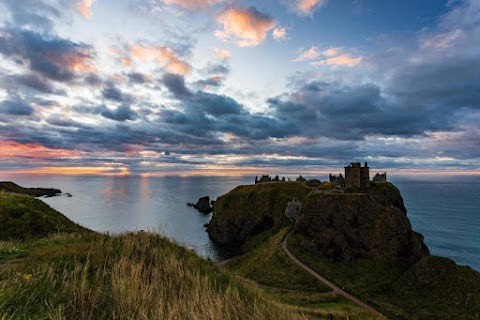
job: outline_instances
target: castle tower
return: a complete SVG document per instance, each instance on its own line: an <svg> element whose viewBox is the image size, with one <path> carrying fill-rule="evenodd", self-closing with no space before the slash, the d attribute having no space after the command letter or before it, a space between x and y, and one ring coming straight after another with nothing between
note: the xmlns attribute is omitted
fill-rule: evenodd
<svg viewBox="0 0 480 320"><path fill-rule="evenodd" d="M370 180L369 179L369 169L367 161L364 167L361 166L361 163L357 162L355 163L351 162L349 166L345 167L345 186L348 187L368 188Z"/></svg>

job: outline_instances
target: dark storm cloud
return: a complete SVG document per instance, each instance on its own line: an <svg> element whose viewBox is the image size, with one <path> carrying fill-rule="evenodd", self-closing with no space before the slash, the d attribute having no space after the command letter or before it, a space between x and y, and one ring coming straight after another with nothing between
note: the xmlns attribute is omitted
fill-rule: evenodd
<svg viewBox="0 0 480 320"><path fill-rule="evenodd" d="M88 85L93 86L99 86L103 84L103 82L101 78L96 74L92 73L91 73L86 76L85 76L84 80Z"/></svg>
<svg viewBox="0 0 480 320"><path fill-rule="evenodd" d="M198 91L194 96L190 103L193 105L198 107L203 110L207 113L216 117L224 115L239 114L247 114L243 106L233 99L229 97L224 95L220 95L204 92Z"/></svg>
<svg viewBox="0 0 480 320"><path fill-rule="evenodd" d="M288 136L299 131L288 121L283 121L274 117L262 114L253 114L247 111L245 107L232 98L224 95L220 95L202 91L193 92L187 88L183 76L171 74L165 74L163 81L165 85L173 95L177 99L181 102L181 110L166 110L162 112L163 120L167 123L180 125L171 129L193 134L208 136L214 135L217 133L230 133L238 136L256 140L261 139L266 139L270 137L283 137Z"/></svg>
<svg viewBox="0 0 480 320"><path fill-rule="evenodd" d="M415 101L417 105L427 106L434 105L438 107L453 108L460 108L464 107L471 108L480 109L480 58L478 56L464 56L462 53L455 56L436 61L430 61L422 64L412 65L403 68L397 72L391 81L391 86L390 91L397 96L408 101Z"/></svg>
<svg viewBox="0 0 480 320"><path fill-rule="evenodd" d="M47 118L46 121L50 125L58 127L75 129L80 128L87 129L91 127L82 124L74 120L56 117L51 117L53 118Z"/></svg>
<svg viewBox="0 0 480 320"><path fill-rule="evenodd" d="M221 86L223 81L223 78L219 77L209 77L211 78L203 79L194 82L194 83L195 86L203 89L208 88L216 88Z"/></svg>
<svg viewBox="0 0 480 320"><path fill-rule="evenodd" d="M128 94L124 93L119 89L116 87L112 85L110 85L102 90L102 96L107 99L114 101L121 102L128 102L132 101L132 97Z"/></svg>
<svg viewBox="0 0 480 320"><path fill-rule="evenodd" d="M51 35L37 33L28 30L8 29L3 29L3 34L0 38L0 51L4 56L13 60L18 64L24 66L48 79L64 82L73 80L76 76L75 71L77 67L84 66L92 57L92 48L88 45L77 43Z"/></svg>
<svg viewBox="0 0 480 320"><path fill-rule="evenodd" d="M192 95L192 93L186 86L184 77L178 74L166 73L163 77L162 81L163 83L167 88L174 96L176 98L180 100L188 98Z"/></svg>
<svg viewBox="0 0 480 320"><path fill-rule="evenodd" d="M227 66L219 64L210 64L207 68L207 73L211 75L226 75L230 73L230 69Z"/></svg>
<svg viewBox="0 0 480 320"><path fill-rule="evenodd" d="M145 74L138 72L130 72L132 73L128 73L127 76L131 83L142 84L149 82L149 78Z"/></svg>
<svg viewBox="0 0 480 320"><path fill-rule="evenodd" d="M7 115L20 116L29 116L33 114L34 110L29 103L18 97L13 97L9 99L11 100L7 100L0 103L0 112Z"/></svg>
<svg viewBox="0 0 480 320"><path fill-rule="evenodd" d="M103 111L101 111L101 115L106 118L116 121L120 121L121 122L129 120L134 120L137 116L135 112L127 105L123 105L113 110L112 110L106 107L103 108Z"/></svg>
<svg viewBox="0 0 480 320"><path fill-rule="evenodd" d="M305 83L292 93L271 99L267 101L274 115L279 119L293 121L295 126L301 129L301 134L312 137L328 137L343 140L361 140L370 135L397 136L411 137L418 135L423 135L428 131L451 130L456 120L455 110L451 108L446 110L437 107L448 102L441 97L436 97L437 104L422 104L418 101L410 101L411 95L406 98L402 95L385 97L381 88L374 84L354 85L344 85L335 82L329 83L314 81ZM414 91L415 81L407 81Z"/></svg>
<svg viewBox="0 0 480 320"><path fill-rule="evenodd" d="M35 74L26 74L28 75L23 75L12 77L20 84L36 90L37 91L43 93L60 93L59 91L55 90L55 89L51 82L44 78Z"/></svg>

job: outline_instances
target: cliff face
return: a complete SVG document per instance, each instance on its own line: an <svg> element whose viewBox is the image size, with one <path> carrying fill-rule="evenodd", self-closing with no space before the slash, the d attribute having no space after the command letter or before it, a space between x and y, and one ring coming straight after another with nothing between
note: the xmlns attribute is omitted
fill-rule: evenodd
<svg viewBox="0 0 480 320"><path fill-rule="evenodd" d="M366 259L378 262L390 264L400 263L410 265L429 253L421 235L412 231L401 196L397 189L392 184L383 184L379 187L374 186L368 194L364 193L330 194L325 195L314 194L306 198L295 227L295 231L302 240L302 244L334 260L349 264L354 263L360 259Z"/></svg>
<svg viewBox="0 0 480 320"><path fill-rule="evenodd" d="M245 186L240 186L217 199L212 218L207 229L210 237L217 243L224 246L234 246L238 247L242 245L251 237L270 229L280 229L287 225L289 221L285 216L285 211L288 202L295 198L302 199L312 190L303 183L295 182L271 182Z"/></svg>

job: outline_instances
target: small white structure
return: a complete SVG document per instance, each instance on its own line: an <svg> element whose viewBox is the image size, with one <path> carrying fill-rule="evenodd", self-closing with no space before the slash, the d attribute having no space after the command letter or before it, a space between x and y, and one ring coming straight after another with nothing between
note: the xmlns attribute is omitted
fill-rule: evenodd
<svg viewBox="0 0 480 320"><path fill-rule="evenodd" d="M295 198L293 198L293 200L287 203L287 207L285 211L285 216L290 219L295 219L296 215L297 216L301 209L302 203Z"/></svg>

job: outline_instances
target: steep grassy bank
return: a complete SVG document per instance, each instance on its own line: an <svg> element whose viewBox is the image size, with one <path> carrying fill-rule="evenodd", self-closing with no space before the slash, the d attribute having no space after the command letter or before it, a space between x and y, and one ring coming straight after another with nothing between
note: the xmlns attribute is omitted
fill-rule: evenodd
<svg viewBox="0 0 480 320"><path fill-rule="evenodd" d="M253 281L258 285L265 289L268 295L286 304L298 306L326 316L330 315L335 319L375 319L379 318L339 295L332 293L330 288L324 285L311 275L300 268L290 260L281 248L281 243L291 228L285 228L254 249L227 264L226 267L234 273L240 275Z"/></svg>
<svg viewBox="0 0 480 320"><path fill-rule="evenodd" d="M288 247L299 259L315 270L340 286L344 287L353 294L376 306L390 318L395 319L423 320L432 319L480 319L480 273L468 267L459 266L449 259L432 256L426 256L416 263L409 267L399 265L395 266L376 263L368 260L362 260L352 265L335 262L302 245L301 235L293 235L289 240Z"/></svg>
<svg viewBox="0 0 480 320"><path fill-rule="evenodd" d="M0 193L0 305L0 319L308 319L326 319L325 313L308 310L284 304L265 294L264 290L232 275L225 269L200 258L190 251L158 235L142 233L113 236L97 234L80 227L42 202L29 196L10 193Z"/></svg>
<svg viewBox="0 0 480 320"><path fill-rule="evenodd" d="M55 235L28 243L14 244L15 251L23 251L23 257L1 274L0 315L10 319L41 319L45 318L60 319L304 319L302 315L294 309L274 302L257 289L230 275L225 271L209 262L201 259L191 252L170 242L161 236L143 233L115 237L95 234L80 235L76 234ZM4 253L2 263L6 263L5 254L9 249L9 244L3 243L1 249Z"/></svg>
<svg viewBox="0 0 480 320"><path fill-rule="evenodd" d="M6 192L0 191L0 240L23 239L28 239L42 237L51 234L61 232L88 232L86 229L74 223L60 213L56 211L42 201L27 195Z"/></svg>

